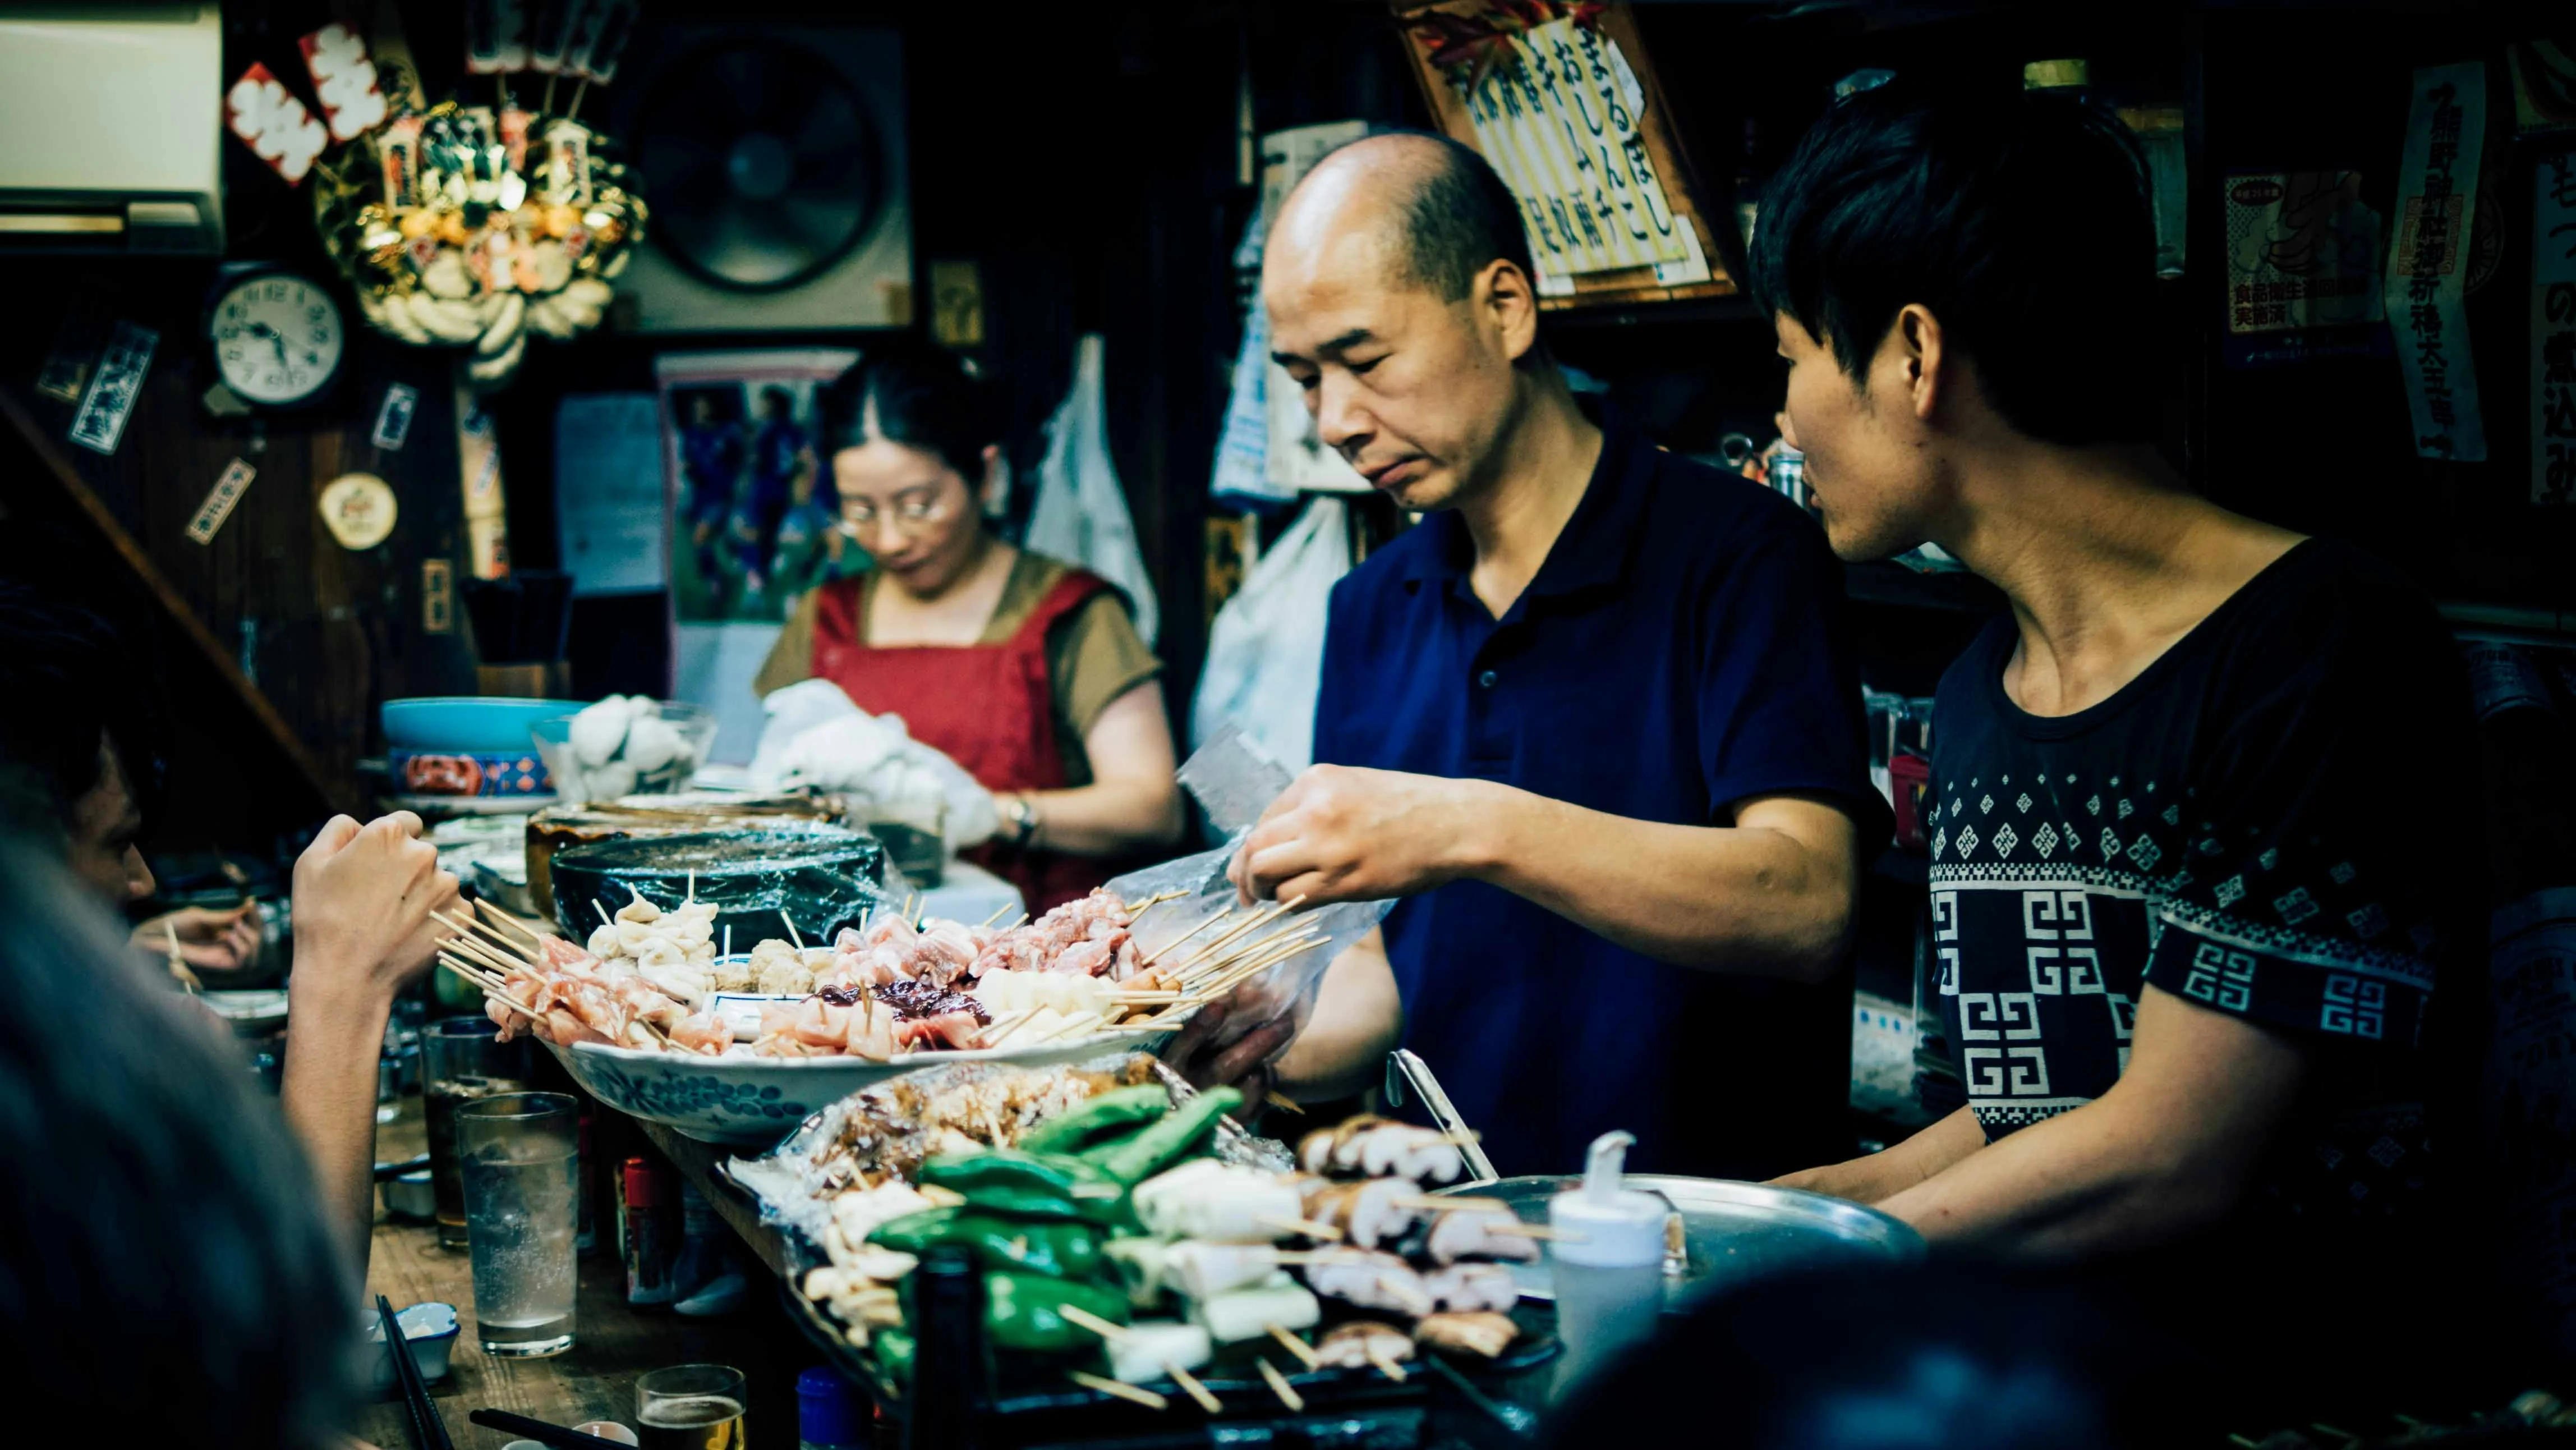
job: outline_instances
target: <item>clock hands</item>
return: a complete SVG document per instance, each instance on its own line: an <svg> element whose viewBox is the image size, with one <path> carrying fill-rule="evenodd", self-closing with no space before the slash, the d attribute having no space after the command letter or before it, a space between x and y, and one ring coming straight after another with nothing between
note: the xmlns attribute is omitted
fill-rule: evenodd
<svg viewBox="0 0 2576 1450"><path fill-rule="evenodd" d="M283 338L272 326L261 321L253 320L245 324L245 331L254 336L263 337L271 343L276 352L281 367L287 367L289 363Z"/></svg>

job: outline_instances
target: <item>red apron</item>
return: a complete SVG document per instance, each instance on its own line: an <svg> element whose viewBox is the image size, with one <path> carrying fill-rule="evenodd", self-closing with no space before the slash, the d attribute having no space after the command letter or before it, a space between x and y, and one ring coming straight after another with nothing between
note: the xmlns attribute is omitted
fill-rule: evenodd
<svg viewBox="0 0 2576 1450"><path fill-rule="evenodd" d="M989 790L1057 790L1067 785L1058 741L1046 640L1053 624L1110 586L1096 575L1074 568L1058 581L1008 640L996 645L872 647L864 642L860 619L865 575L821 585L817 601L812 666L814 676L835 682L865 712L901 716L912 737L948 755ZM1083 894L1110 874L1109 864L1044 850L1016 850L995 841L961 854L1019 886L1032 916Z"/></svg>

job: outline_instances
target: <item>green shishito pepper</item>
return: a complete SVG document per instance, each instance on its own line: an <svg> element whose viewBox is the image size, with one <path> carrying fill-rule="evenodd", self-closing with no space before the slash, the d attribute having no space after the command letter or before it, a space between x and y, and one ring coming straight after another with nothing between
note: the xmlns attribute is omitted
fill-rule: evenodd
<svg viewBox="0 0 2576 1450"><path fill-rule="evenodd" d="M870 1243L918 1256L939 1245L952 1245L969 1249L984 1269L1083 1279L1094 1273L1102 1263L1100 1232L1092 1225L1084 1222L1015 1220L969 1208L936 1208L889 1221L869 1234Z"/></svg>
<svg viewBox="0 0 2576 1450"><path fill-rule="evenodd" d="M1102 1342L1097 1334L1068 1320L1062 1311L1069 1306L1114 1323L1126 1324L1129 1312L1125 1296L1117 1290L1046 1276L997 1272L986 1275L988 1339L996 1348L1038 1353L1078 1352L1096 1349Z"/></svg>
<svg viewBox="0 0 2576 1450"><path fill-rule="evenodd" d="M1037 1127L1020 1140L1019 1148L1032 1153L1073 1153L1095 1146L1100 1139L1128 1134L1168 1114L1173 1109L1168 1091L1157 1084L1117 1090L1095 1096Z"/></svg>
<svg viewBox="0 0 2576 1450"><path fill-rule="evenodd" d="M930 1159L920 1170L920 1183L947 1188L963 1196L970 1209L1026 1218L1078 1220L1105 1225L1123 1222L1126 1216L1126 1183L1079 1159L1060 1155L1035 1155L1016 1150L996 1149L944 1155Z"/></svg>
<svg viewBox="0 0 2576 1450"><path fill-rule="evenodd" d="M1151 1176L1188 1152L1201 1138L1213 1130L1217 1118L1242 1104L1241 1094L1229 1086L1207 1089L1140 1133L1085 1156L1085 1161L1115 1182L1131 1186Z"/></svg>
<svg viewBox="0 0 2576 1450"><path fill-rule="evenodd" d="M909 1333L898 1327L885 1327L874 1330L870 1337L869 1350L892 1383L908 1390L916 1348L915 1342Z"/></svg>

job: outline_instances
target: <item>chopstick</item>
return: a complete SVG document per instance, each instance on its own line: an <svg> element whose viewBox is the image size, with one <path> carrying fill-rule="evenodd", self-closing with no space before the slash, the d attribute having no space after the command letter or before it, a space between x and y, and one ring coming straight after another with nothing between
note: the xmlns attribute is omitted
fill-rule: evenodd
<svg viewBox="0 0 2576 1450"><path fill-rule="evenodd" d="M388 1353L404 1395L416 1450L455 1450L441 1415L428 1394L411 1349L388 1299L379 1293L376 1303Z"/></svg>
<svg viewBox="0 0 2576 1450"><path fill-rule="evenodd" d="M570 1428L503 1410L485 1408L472 1411L468 1418L473 1423L569 1450L595 1450L599 1447L607 1447L611 1450L630 1450L623 1443Z"/></svg>

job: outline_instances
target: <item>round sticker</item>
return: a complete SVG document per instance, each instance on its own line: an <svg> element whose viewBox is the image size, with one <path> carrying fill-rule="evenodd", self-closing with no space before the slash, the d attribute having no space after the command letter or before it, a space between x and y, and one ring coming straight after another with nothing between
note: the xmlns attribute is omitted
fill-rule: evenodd
<svg viewBox="0 0 2576 1450"><path fill-rule="evenodd" d="M362 550L381 544L390 536L397 518L396 495L383 479L366 473L349 473L331 482L320 492L319 509L326 528L345 549Z"/></svg>

